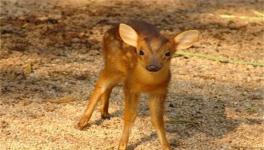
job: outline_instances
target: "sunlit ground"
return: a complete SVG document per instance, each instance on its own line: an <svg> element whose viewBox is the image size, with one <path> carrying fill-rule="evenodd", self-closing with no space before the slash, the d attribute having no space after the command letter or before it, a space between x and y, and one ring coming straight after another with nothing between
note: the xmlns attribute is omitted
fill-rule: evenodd
<svg viewBox="0 0 264 150"><path fill-rule="evenodd" d="M112 116L111 120L101 120L98 109L92 118L90 127L84 131L77 131L74 127L85 107L87 98L92 90L98 74L103 65L101 53L101 43L104 32L108 30L113 22L125 22L132 18L147 20L157 26L163 33L173 36L181 31L192 29L198 29L201 33L201 40L187 51L179 51L172 60L172 79L166 105L166 117L167 135L173 149L185 149L189 150L202 149L264 149L263 144L264 131L263 122L264 51L264 14L262 1L244 0L213 0L209 1L199 0L152 0L146 1L96 0L0 0L0 30L1 36L0 47L0 149L20 150L25 149L82 149L116 149L118 144L122 129L123 95L120 87L114 90L111 99L110 112ZM129 140L129 149L160 150L160 144L150 122L146 98L144 97L141 101L138 117Z"/></svg>

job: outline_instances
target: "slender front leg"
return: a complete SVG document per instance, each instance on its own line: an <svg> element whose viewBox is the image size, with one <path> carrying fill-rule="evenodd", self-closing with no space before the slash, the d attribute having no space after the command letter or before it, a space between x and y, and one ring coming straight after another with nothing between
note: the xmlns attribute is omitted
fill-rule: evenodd
<svg viewBox="0 0 264 150"><path fill-rule="evenodd" d="M168 142L167 141L165 132L164 121L163 117L164 111L165 95L152 95L150 99L149 105L151 114L151 121L153 125L157 132L157 134L163 150L170 150L170 146Z"/></svg>
<svg viewBox="0 0 264 150"><path fill-rule="evenodd" d="M137 110L138 98L138 94L135 93L131 93L127 90L125 90L125 104L124 121L124 126L122 136L119 145L118 149L120 150L124 150L126 149L129 138L129 134L134 122L137 115Z"/></svg>

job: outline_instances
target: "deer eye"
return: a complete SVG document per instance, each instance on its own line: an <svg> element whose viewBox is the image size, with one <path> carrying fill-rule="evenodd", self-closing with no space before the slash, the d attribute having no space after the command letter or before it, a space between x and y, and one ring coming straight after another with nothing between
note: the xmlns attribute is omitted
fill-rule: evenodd
<svg viewBox="0 0 264 150"><path fill-rule="evenodd" d="M170 57L171 55L171 53L170 52L167 52L166 51L165 56Z"/></svg>
<svg viewBox="0 0 264 150"><path fill-rule="evenodd" d="M144 54L144 53L141 49L139 52L139 55L143 56Z"/></svg>

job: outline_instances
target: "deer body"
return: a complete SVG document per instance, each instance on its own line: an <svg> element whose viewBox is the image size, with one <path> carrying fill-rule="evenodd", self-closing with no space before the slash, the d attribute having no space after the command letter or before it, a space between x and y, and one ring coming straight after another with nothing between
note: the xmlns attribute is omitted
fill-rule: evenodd
<svg viewBox="0 0 264 150"><path fill-rule="evenodd" d="M193 42L197 41L198 37L198 32L194 30L184 32L172 39L168 39L161 35L157 29L152 25L148 23L140 21L132 21L129 25L121 24L111 29L105 33L103 41L103 53L105 66L101 71L94 90L91 95L86 109L77 126L79 129L83 129L87 124L98 101L101 100L101 114L102 118L109 118L108 107L110 94L114 86L121 82L124 84L125 101L124 122L124 126L122 136L119 145L119 149L122 150L126 149L130 130L135 120L137 113L138 96L142 93L148 93L150 97L149 104L151 115L151 122L156 130L163 149L169 150L170 148L166 138L163 118L165 97L167 93L167 89L170 79L170 62L171 56L178 48L187 48L191 46Z"/></svg>

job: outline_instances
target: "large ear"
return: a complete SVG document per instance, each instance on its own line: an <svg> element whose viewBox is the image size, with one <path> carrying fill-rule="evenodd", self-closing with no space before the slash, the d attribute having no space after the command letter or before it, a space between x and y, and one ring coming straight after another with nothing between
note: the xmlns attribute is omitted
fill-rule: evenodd
<svg viewBox="0 0 264 150"><path fill-rule="evenodd" d="M138 39L138 35L136 31L131 27L129 25L123 24L121 23L119 26L119 34L122 40L127 44L132 46L137 47Z"/></svg>
<svg viewBox="0 0 264 150"><path fill-rule="evenodd" d="M175 37L174 36L174 41L176 45L176 50L185 49L191 47L193 44L194 43L198 41L199 39L199 31L195 30L190 30L183 32L179 34Z"/></svg>

